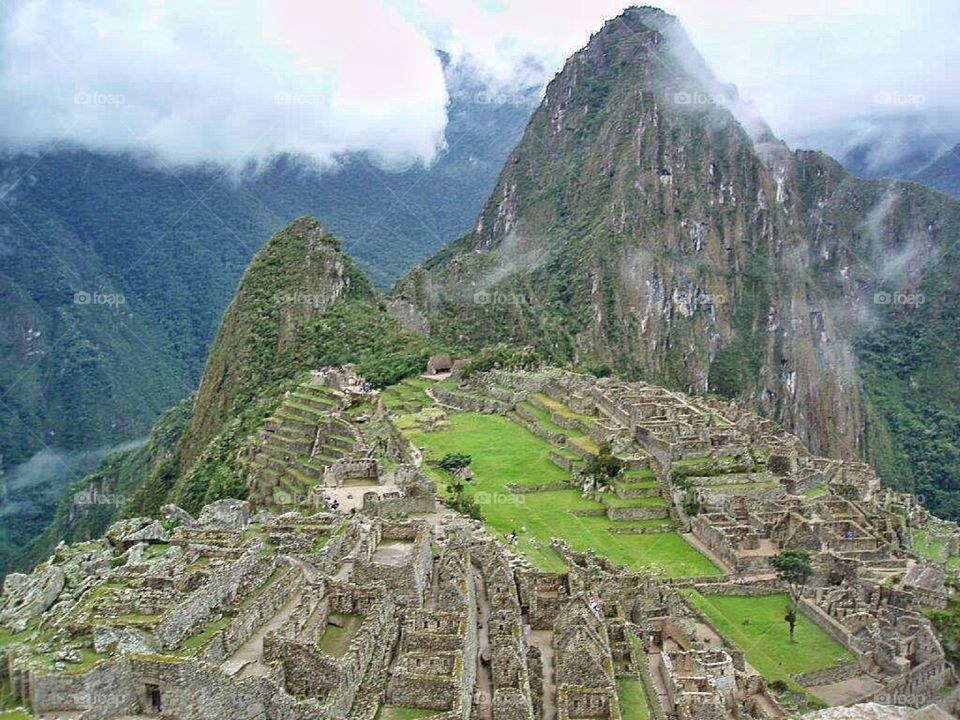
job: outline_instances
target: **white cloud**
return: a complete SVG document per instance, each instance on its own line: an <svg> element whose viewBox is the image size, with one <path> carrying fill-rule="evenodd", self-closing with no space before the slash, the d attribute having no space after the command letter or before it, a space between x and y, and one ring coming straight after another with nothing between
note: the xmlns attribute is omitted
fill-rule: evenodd
<svg viewBox="0 0 960 720"><path fill-rule="evenodd" d="M929 129L954 142L960 140L960 87L951 69L960 63L960 43L956 43L956 27L960 26L960 4L953 0L914 0L897 4L884 0L796 0L773 3L763 0L664 0L652 3L676 15L720 81L737 84L742 98L752 102L777 134L794 143L827 133L843 136L885 117L920 116ZM443 47L458 55L472 55L495 81L509 85L527 78L515 70L524 58L534 58L544 70L539 80L548 81L569 55L584 45L591 33L632 3L614 0L397 0L401 7Z"/></svg>
<svg viewBox="0 0 960 720"><path fill-rule="evenodd" d="M175 0L140 3L67 0L31 0L3 5L0 42L4 54L0 84L0 135L8 145L23 149L62 139L99 149L150 151L171 162L258 160L284 150L326 159L333 153L348 150L369 150L389 161L431 157L442 142L446 97L442 68L427 37L391 7L375 0L305 5L290 0L234 2Z"/></svg>
<svg viewBox="0 0 960 720"><path fill-rule="evenodd" d="M5 0L0 9L0 142L20 148L38 146L60 138L99 149L152 151L173 162L260 160L282 150L324 158L344 150L369 150L391 162L431 158L444 139L446 91L434 47L481 69L492 84L507 90L548 81L603 23L630 4L619 0L357 0L348 2L292 0L143 0ZM794 143L831 133L842 136L876 117L914 113L954 143L960 138L960 88L949 70L960 60L954 29L960 24L960 5L954 0L915 0L906 4L875 0L797 0L775 4L761 0L662 0L663 8L677 15L720 80L735 83L779 135ZM877 98L906 98L913 104L877 102Z"/></svg>

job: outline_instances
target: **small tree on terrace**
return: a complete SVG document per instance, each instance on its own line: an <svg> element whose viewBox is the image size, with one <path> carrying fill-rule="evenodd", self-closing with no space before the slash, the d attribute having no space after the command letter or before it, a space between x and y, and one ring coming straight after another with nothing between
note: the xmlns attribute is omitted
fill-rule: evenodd
<svg viewBox="0 0 960 720"><path fill-rule="evenodd" d="M451 474L455 474L470 465L472 460L471 456L463 453L447 453L439 462L439 466Z"/></svg>
<svg viewBox="0 0 960 720"><path fill-rule="evenodd" d="M807 583L814 574L814 570L809 552L802 550L787 550L772 557L770 562L775 570L780 581L786 584L791 598L791 603L784 618L789 625L791 643L795 641L795 628L798 616L798 607L800 598Z"/></svg>
<svg viewBox="0 0 960 720"><path fill-rule="evenodd" d="M599 447L598 453L590 458L586 464L584 474L593 479L597 487L605 487L623 471L623 461L613 454L612 443L605 440Z"/></svg>

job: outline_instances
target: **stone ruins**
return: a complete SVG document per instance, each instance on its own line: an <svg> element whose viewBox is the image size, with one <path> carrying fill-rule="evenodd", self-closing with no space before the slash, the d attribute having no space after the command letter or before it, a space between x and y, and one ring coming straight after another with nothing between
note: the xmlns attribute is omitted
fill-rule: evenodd
<svg viewBox="0 0 960 720"><path fill-rule="evenodd" d="M738 646L694 604L689 594L750 596L782 592L769 559L786 548L808 550L817 573L800 600L803 614L851 653L851 659L792 679L799 686L844 703L861 701L955 710L954 672L923 610L947 604L944 583L957 549L957 527L929 517L914 497L884 490L869 467L811 456L794 436L733 404L691 398L658 387L551 370L536 372L491 371L432 385L420 394L402 388L379 394L346 368L325 368L288 394L243 450L249 491L247 500L220 500L196 516L169 505L159 518L121 519L100 539L60 548L30 575L9 574L0 601L2 677L15 699L38 715L87 720L148 716L199 719L321 720L435 716L444 720L618 720L628 717L623 683L639 686L650 718L688 720L791 717L791 712ZM591 551L577 551L556 537L550 544L567 570L546 573L491 529L448 508L420 452L395 421L400 412L427 430L443 425L445 412L498 413L552 443L551 461L570 472L570 485L597 494L581 473L600 443L609 442L625 471L603 495L608 520L674 523L685 540L718 564L719 576L676 578L628 570ZM912 544L917 527L946 540L943 559L924 557ZM429 370L438 371L450 358L435 358Z"/></svg>

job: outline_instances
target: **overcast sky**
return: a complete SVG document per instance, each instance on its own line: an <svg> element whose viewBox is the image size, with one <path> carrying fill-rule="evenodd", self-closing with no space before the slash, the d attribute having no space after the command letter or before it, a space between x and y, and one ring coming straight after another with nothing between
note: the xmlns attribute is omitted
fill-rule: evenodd
<svg viewBox="0 0 960 720"><path fill-rule="evenodd" d="M389 161L430 160L444 139L446 93L442 68L433 50L438 47L477 65L498 85L547 81L604 21L629 4L613 0L357 0L343 1L239 0L4 0L0 5L0 142L9 149L39 148L57 140L105 150L146 150L174 163L206 161L237 163L289 150L323 159L344 150L369 150ZM667 0L660 5L678 16L720 80L735 83L779 134L793 144L821 134L849 133L859 119L912 113L950 144L960 142L960 87L955 70L960 60L960 3L955 0L833 0L824 3L813 0Z"/></svg>

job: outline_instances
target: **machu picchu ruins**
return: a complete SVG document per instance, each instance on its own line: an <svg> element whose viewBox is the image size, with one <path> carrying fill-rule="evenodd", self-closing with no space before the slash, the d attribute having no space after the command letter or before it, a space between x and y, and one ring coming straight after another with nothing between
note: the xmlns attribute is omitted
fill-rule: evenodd
<svg viewBox="0 0 960 720"><path fill-rule="evenodd" d="M442 718L449 720L722 720L796 717L818 707L870 702L924 709L932 719L957 712L957 676L924 610L947 605L946 579L958 573L957 527L931 517L916 497L882 488L869 466L812 456L797 438L732 402L690 397L658 387L554 369L473 371L449 358L433 358L425 373L378 391L348 367L319 368L287 394L240 450L248 499L219 499L194 516L171 504L158 517L121 519L100 539L60 547L31 574L8 574L0 603L2 674L10 695L41 717L99 719L135 717L294 720ZM788 597L771 561L786 549L807 551L814 571L800 598L796 651L790 654L783 614ZM771 642L789 651L774 659L764 649Z"/></svg>

